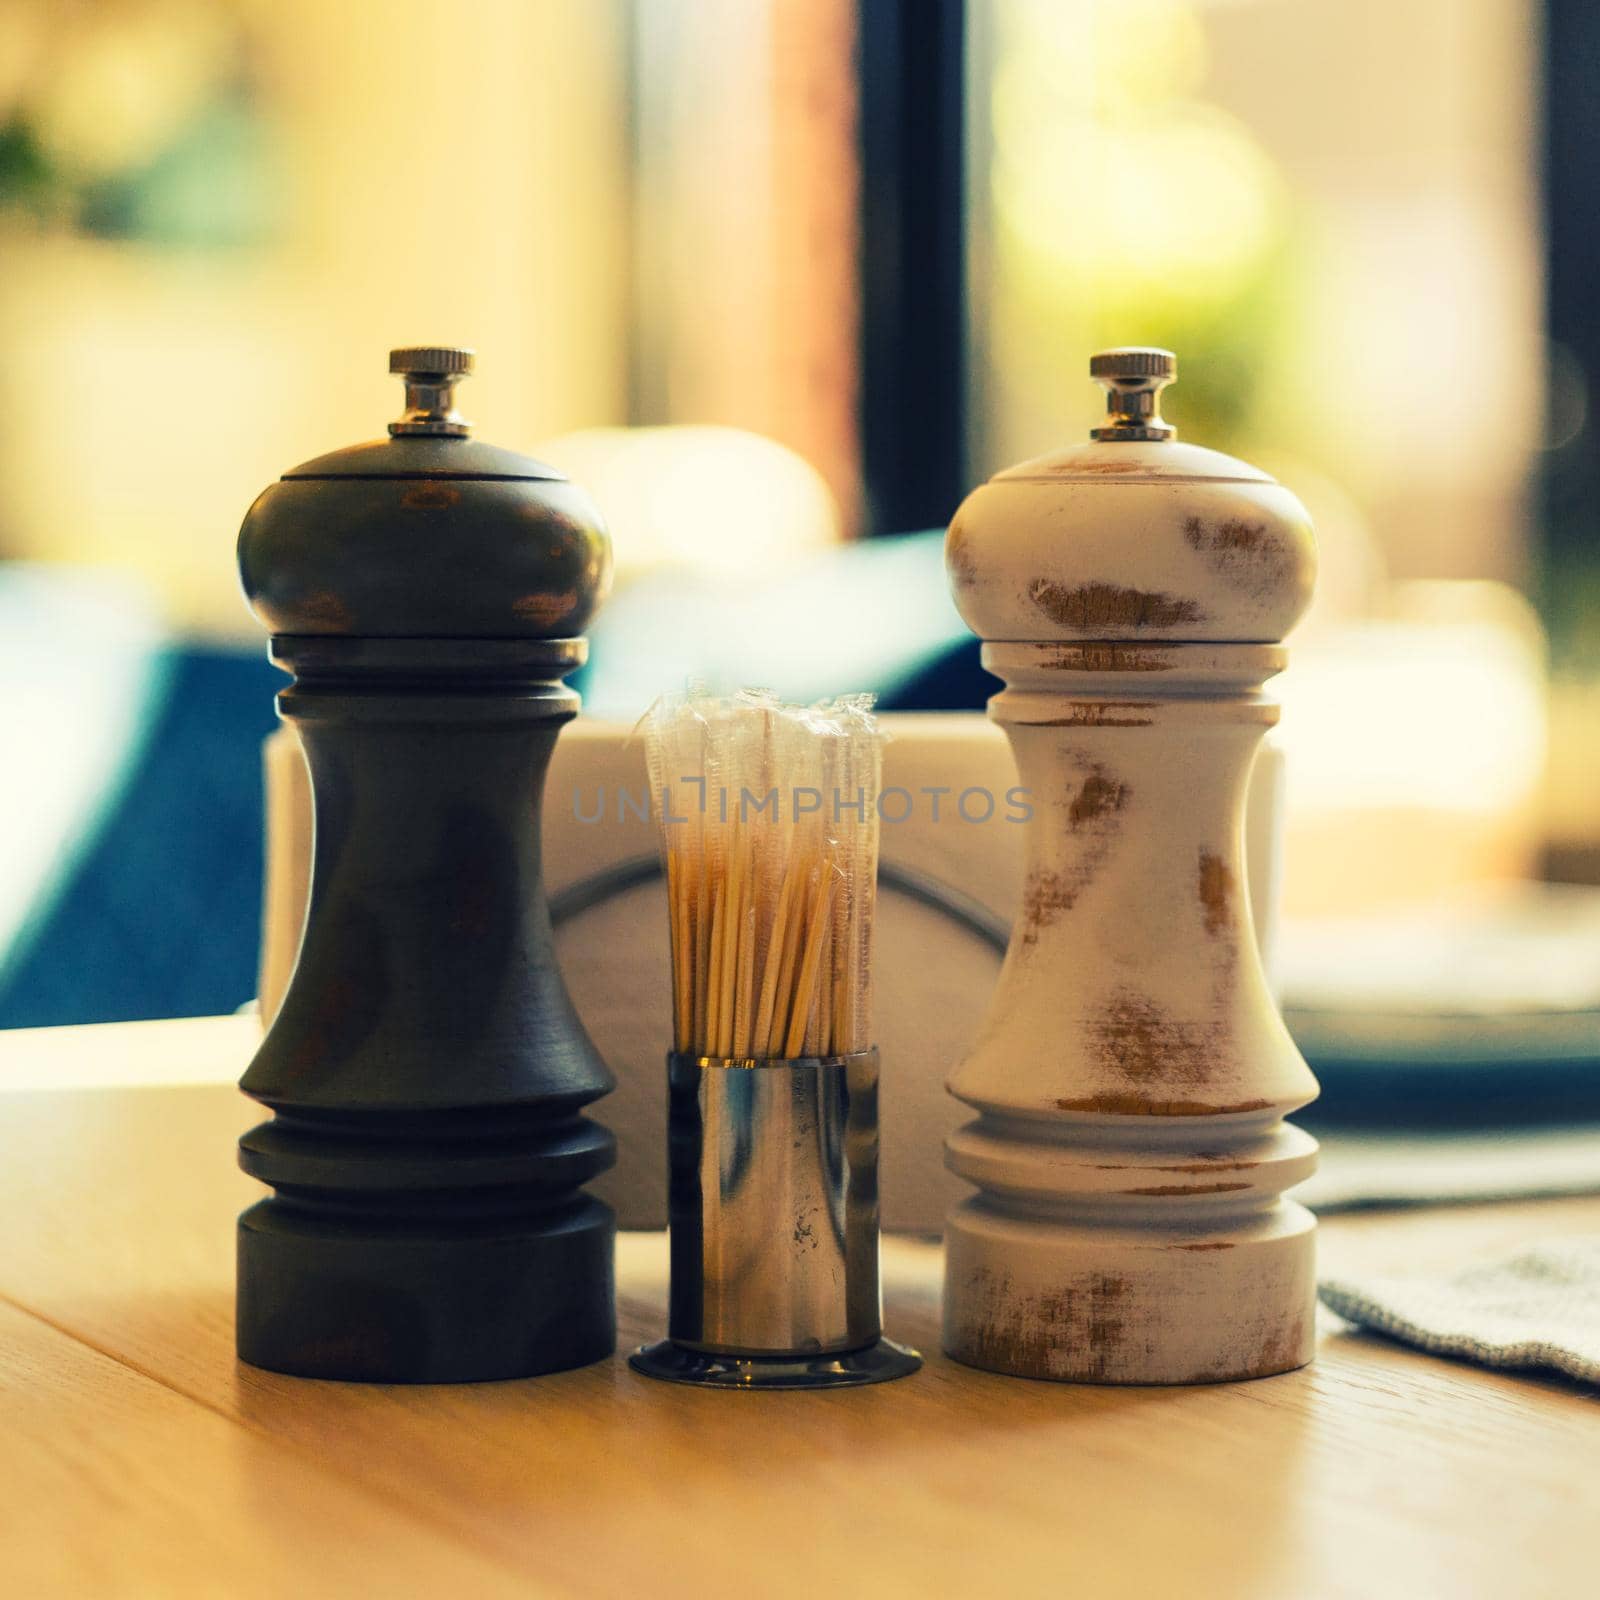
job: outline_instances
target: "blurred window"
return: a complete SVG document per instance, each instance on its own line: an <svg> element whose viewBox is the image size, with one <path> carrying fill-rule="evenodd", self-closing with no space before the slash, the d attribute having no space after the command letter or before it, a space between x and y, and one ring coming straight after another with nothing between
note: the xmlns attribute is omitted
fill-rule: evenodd
<svg viewBox="0 0 1600 1600"><path fill-rule="evenodd" d="M1530 0L969 0L971 251L975 468L981 474L1082 433L1097 399L1082 377L1084 351L1114 343L1154 343L1178 349L1181 375L1167 411L1190 438L1253 458L1300 462L1359 504L1393 576L1524 578L1526 473L1542 422L1541 260L1535 170L1536 5Z"/></svg>

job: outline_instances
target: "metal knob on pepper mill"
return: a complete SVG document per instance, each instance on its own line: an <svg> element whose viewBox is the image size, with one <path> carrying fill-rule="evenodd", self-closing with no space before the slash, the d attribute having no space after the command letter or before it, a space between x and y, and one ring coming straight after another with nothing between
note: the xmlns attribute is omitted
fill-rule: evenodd
<svg viewBox="0 0 1600 1600"><path fill-rule="evenodd" d="M289 471L250 507L239 536L240 575L252 609L272 633L271 656L295 681L279 695L279 713L297 728L311 772L315 817L312 881L302 951L283 1004L240 1087L275 1114L240 1140L240 1165L275 1191L238 1220L238 1352L247 1363L307 1377L390 1382L451 1382L521 1377L588 1363L614 1349L614 1217L580 1186L614 1162L613 1136L581 1114L614 1083L574 1011L556 966L539 854L542 788L557 736L579 702L561 680L585 660L583 630L610 583L610 540L590 499L549 466L472 439L453 405L454 383L472 369L472 352L441 347L394 351L390 368L406 379L406 411L386 439L331 453Z"/></svg>

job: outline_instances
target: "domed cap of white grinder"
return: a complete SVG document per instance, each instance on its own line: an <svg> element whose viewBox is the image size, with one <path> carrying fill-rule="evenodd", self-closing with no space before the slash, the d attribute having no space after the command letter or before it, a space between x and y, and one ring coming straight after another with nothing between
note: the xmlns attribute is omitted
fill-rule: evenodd
<svg viewBox="0 0 1600 1600"><path fill-rule="evenodd" d="M1160 392L1177 377L1176 356L1153 347L1120 347L1093 355L1089 374L1107 390L1107 418L1086 441L1002 470L968 496L951 522L944 551L956 606L969 627L985 640L1038 641L1277 642L1288 633L1310 602L1317 555L1309 516L1297 498L1267 474L1233 457L1177 440L1175 428L1160 416Z"/></svg>

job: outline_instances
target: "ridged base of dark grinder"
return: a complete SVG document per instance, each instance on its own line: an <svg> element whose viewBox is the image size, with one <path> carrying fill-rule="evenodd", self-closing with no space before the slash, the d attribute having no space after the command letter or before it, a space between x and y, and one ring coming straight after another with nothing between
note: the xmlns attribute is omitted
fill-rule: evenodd
<svg viewBox="0 0 1600 1600"><path fill-rule="evenodd" d="M601 1170L612 1161L612 1138L605 1130L577 1118L544 1140L486 1141L475 1158L457 1141L443 1162L407 1140L366 1140L367 1163L353 1162L348 1142L298 1128L281 1117L252 1131L241 1142L241 1165L281 1191L242 1213L238 1230L237 1348L244 1362L295 1376L368 1382L439 1383L521 1378L587 1364L612 1354L615 1343L613 1212L602 1201L567 1188L559 1198L517 1182L476 1190L430 1188L426 1180L467 1181L463 1165L511 1170L538 1164L544 1172ZM301 1188L317 1169L345 1180L337 1190ZM407 1188L361 1189L349 1180L369 1164L373 1181Z"/></svg>
<svg viewBox="0 0 1600 1600"><path fill-rule="evenodd" d="M249 1364L301 1377L395 1383L449 1383L521 1378L584 1365L611 1355L615 1345L612 1214L602 1202L586 1196L566 1211L536 1225L487 1224L469 1234L457 1229L427 1235L412 1229L388 1232L317 1221L278 1201L265 1200L243 1214L239 1223L238 1354Z"/></svg>

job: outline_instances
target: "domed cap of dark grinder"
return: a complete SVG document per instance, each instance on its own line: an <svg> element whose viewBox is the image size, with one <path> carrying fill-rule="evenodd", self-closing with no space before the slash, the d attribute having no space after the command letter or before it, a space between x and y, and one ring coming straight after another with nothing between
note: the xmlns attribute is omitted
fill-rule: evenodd
<svg viewBox="0 0 1600 1600"><path fill-rule="evenodd" d="M405 381L406 407L384 439L347 447L296 466L259 496L244 519L237 547L242 584L253 611L274 634L391 638L569 638L581 634L610 587L612 547L603 520L587 494L550 465L470 437L470 425L455 409L455 386L474 369L472 350L432 346L391 351L390 369Z"/></svg>

